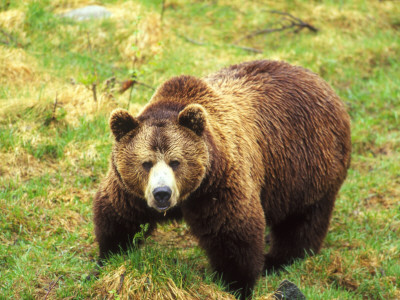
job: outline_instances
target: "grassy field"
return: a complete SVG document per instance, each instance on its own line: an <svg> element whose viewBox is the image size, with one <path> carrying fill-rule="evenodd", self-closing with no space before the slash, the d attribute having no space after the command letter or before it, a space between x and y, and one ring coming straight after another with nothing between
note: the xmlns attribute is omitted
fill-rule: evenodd
<svg viewBox="0 0 400 300"><path fill-rule="evenodd" d="M271 1L194 1L180 0L152 1L86 1L82 0L12 1L0 0L0 299L11 299L128 299L232 299L215 280L204 253L197 246L184 223L161 226L140 250L114 256L101 271L98 279L85 280L95 267L98 249L94 239L91 207L94 193L107 171L112 139L107 123L110 111L119 106L136 113L151 96L155 87L171 76L182 74L201 76L233 63L263 58L283 60L311 69L329 82L347 105L352 121L353 155L348 177L338 197L330 229L321 252L287 267L284 273L260 278L255 291L255 299L266 299L285 278L297 284L308 299L400 299L400 6L398 1L307 1L303 0ZM58 16L65 11L92 3L102 4L113 13L111 18L78 23ZM275 11L288 13L317 29L295 25L290 16ZM254 34L262 29L280 29L269 33ZM138 81L131 88L128 80Z"/></svg>

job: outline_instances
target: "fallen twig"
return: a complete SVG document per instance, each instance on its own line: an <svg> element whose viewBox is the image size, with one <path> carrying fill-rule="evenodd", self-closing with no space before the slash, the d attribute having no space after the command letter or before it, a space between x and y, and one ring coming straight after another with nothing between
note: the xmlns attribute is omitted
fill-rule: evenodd
<svg viewBox="0 0 400 300"><path fill-rule="evenodd" d="M307 28L312 31L314 32L318 32L318 29L310 24L305 22L298 18L286 12L277 11L275 10L271 10L270 13L278 14L281 15L289 17L287 19L296 21L298 23L294 23L294 25L302 28Z"/></svg>
<svg viewBox="0 0 400 300"><path fill-rule="evenodd" d="M44 299L45 300L46 300L48 296L54 287L63 276L62 274L61 276L59 276L55 282L53 280L49 285L49 287Z"/></svg>
<svg viewBox="0 0 400 300"><path fill-rule="evenodd" d="M17 39L13 36L4 30L5 29L0 28L0 33L8 39L6 40L1 40L0 43L2 43L8 45L10 44L10 40L11 41L16 45L19 47L23 47L23 45L17 41Z"/></svg>
<svg viewBox="0 0 400 300"><path fill-rule="evenodd" d="M202 46L206 45L206 43L195 40L183 35L180 36L188 42L196 45Z"/></svg>
<svg viewBox="0 0 400 300"><path fill-rule="evenodd" d="M247 47L234 44L230 44L230 46L241 49L247 51L255 53L263 53L263 51L261 50L250 47Z"/></svg>
<svg viewBox="0 0 400 300"><path fill-rule="evenodd" d="M155 90L155 88L147 84L142 82L136 81L136 85L137 84L141 85L149 89L154 90Z"/></svg>
<svg viewBox="0 0 400 300"><path fill-rule="evenodd" d="M318 29L311 25L312 24L307 23L296 17L288 13L279 11L277 11L273 10L269 12L272 13L282 15L284 20L289 21L289 25L282 25L281 27L275 28L268 28L255 31L251 32L251 33L244 36L235 41L234 45L235 44L245 39L248 39L258 35L265 34L282 31L293 28L295 29L294 32L296 33L300 31L305 28L306 28L314 32L318 32Z"/></svg>

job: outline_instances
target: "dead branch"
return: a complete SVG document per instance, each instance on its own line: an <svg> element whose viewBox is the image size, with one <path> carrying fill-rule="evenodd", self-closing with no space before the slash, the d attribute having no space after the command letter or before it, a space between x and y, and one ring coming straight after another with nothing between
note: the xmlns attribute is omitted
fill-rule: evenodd
<svg viewBox="0 0 400 300"><path fill-rule="evenodd" d="M287 19L292 20L292 21L295 27L296 26L297 26L301 28L300 30L304 28L308 28L310 30L314 32L318 32L318 29L310 24L305 22L298 18L286 12L277 11L275 10L271 10L270 13L278 14L287 17ZM293 21L294 20L294 23Z"/></svg>
<svg viewBox="0 0 400 300"><path fill-rule="evenodd" d="M293 30L296 34L297 33L303 29L306 28L313 32L317 32L319 30L318 29L310 24L305 22L298 18L288 13L274 10L269 11L269 12L274 14L278 14L282 16L282 20L290 23L287 25L282 25L281 27L275 28L267 28L251 32L250 34L246 35L245 36L238 39L234 44L236 44L241 41L247 39L252 38L258 35L267 34L271 33L276 32L284 31L288 29L295 29Z"/></svg>
<svg viewBox="0 0 400 300"><path fill-rule="evenodd" d="M1 40L0 43L8 45L10 44L10 40L12 42L19 47L23 47L23 45L17 41L17 39L2 28L0 28L0 32L3 36L7 38L7 40Z"/></svg>
<svg viewBox="0 0 400 300"><path fill-rule="evenodd" d="M44 300L46 300L48 296L54 287L63 276L62 274L61 276L59 276L57 280L54 282L53 280L49 285L49 287L45 296Z"/></svg>
<svg viewBox="0 0 400 300"><path fill-rule="evenodd" d="M261 50L250 47L241 46L236 44L230 44L230 46L244 50L249 52L258 53L263 53L263 51Z"/></svg>
<svg viewBox="0 0 400 300"><path fill-rule="evenodd" d="M154 91L156 89L154 87L142 82L136 81L136 84L142 85L143 86Z"/></svg>
<svg viewBox="0 0 400 300"><path fill-rule="evenodd" d="M262 53L262 51L254 48L242 46L235 44L229 44L229 46L241 49L247 51L255 53ZM201 46L205 46L206 44L206 43L195 40L183 35L180 36L188 42L197 45Z"/></svg>
<svg viewBox="0 0 400 300"><path fill-rule="evenodd" d="M202 46L206 45L206 43L195 40L183 35L179 35L188 42L196 45Z"/></svg>
<svg viewBox="0 0 400 300"><path fill-rule="evenodd" d="M11 40L15 40L14 39L9 33L7 33L4 29L0 28L0 33L1 33L6 37Z"/></svg>

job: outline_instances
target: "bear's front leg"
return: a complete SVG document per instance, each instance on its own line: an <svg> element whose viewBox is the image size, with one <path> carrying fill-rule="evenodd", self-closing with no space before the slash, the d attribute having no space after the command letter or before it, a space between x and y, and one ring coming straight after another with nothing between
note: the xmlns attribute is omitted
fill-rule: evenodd
<svg viewBox="0 0 400 300"><path fill-rule="evenodd" d="M138 212L136 217L134 217L128 221L122 217L117 212L109 200L108 195L101 195L97 194L95 198L94 205L94 222L96 239L99 245L99 264L101 265L103 259L107 258L108 255L119 252L120 250L124 251L131 245L135 234L141 230L140 224L149 224L147 231L145 233L147 237L154 229L156 225L153 221L146 217L146 214Z"/></svg>
<svg viewBox="0 0 400 300"><path fill-rule="evenodd" d="M264 264L264 237L263 239L264 230L259 230L252 224L242 224L235 226L230 225L223 229L214 237L202 242L203 245L207 243L206 250L212 266L218 273L222 275L223 280L228 284L228 289L232 292L238 291L240 295L240 299L247 299L251 294L254 286L258 278L261 274Z"/></svg>
<svg viewBox="0 0 400 300"><path fill-rule="evenodd" d="M189 222L193 232L199 239L200 246L205 249L213 269L219 273L227 284L230 292L238 292L241 299L247 299L251 298L252 290L263 269L264 263L264 247L265 219L263 215L261 205L255 204L251 208L248 202L243 201L248 207L240 207L239 201L230 207L232 211L227 208L220 208L213 210L221 214L206 215L202 213L201 222L199 218L194 222Z"/></svg>

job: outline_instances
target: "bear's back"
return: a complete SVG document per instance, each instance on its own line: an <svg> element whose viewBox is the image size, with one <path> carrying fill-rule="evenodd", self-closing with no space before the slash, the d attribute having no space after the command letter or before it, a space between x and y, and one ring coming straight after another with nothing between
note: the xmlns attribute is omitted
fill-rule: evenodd
<svg viewBox="0 0 400 300"><path fill-rule="evenodd" d="M257 151L262 153L262 164L270 178L265 180L266 197L273 198L299 197L311 203L328 189L328 185L337 186L332 180L344 181L350 161L351 144L350 139L350 120L343 103L328 84L320 77L308 70L282 62L274 61L254 61L232 66L204 78L220 97L219 101L210 104L213 108L218 105L223 113L218 114L218 119L232 135L233 130L236 134L235 141L239 151L243 153Z"/></svg>

